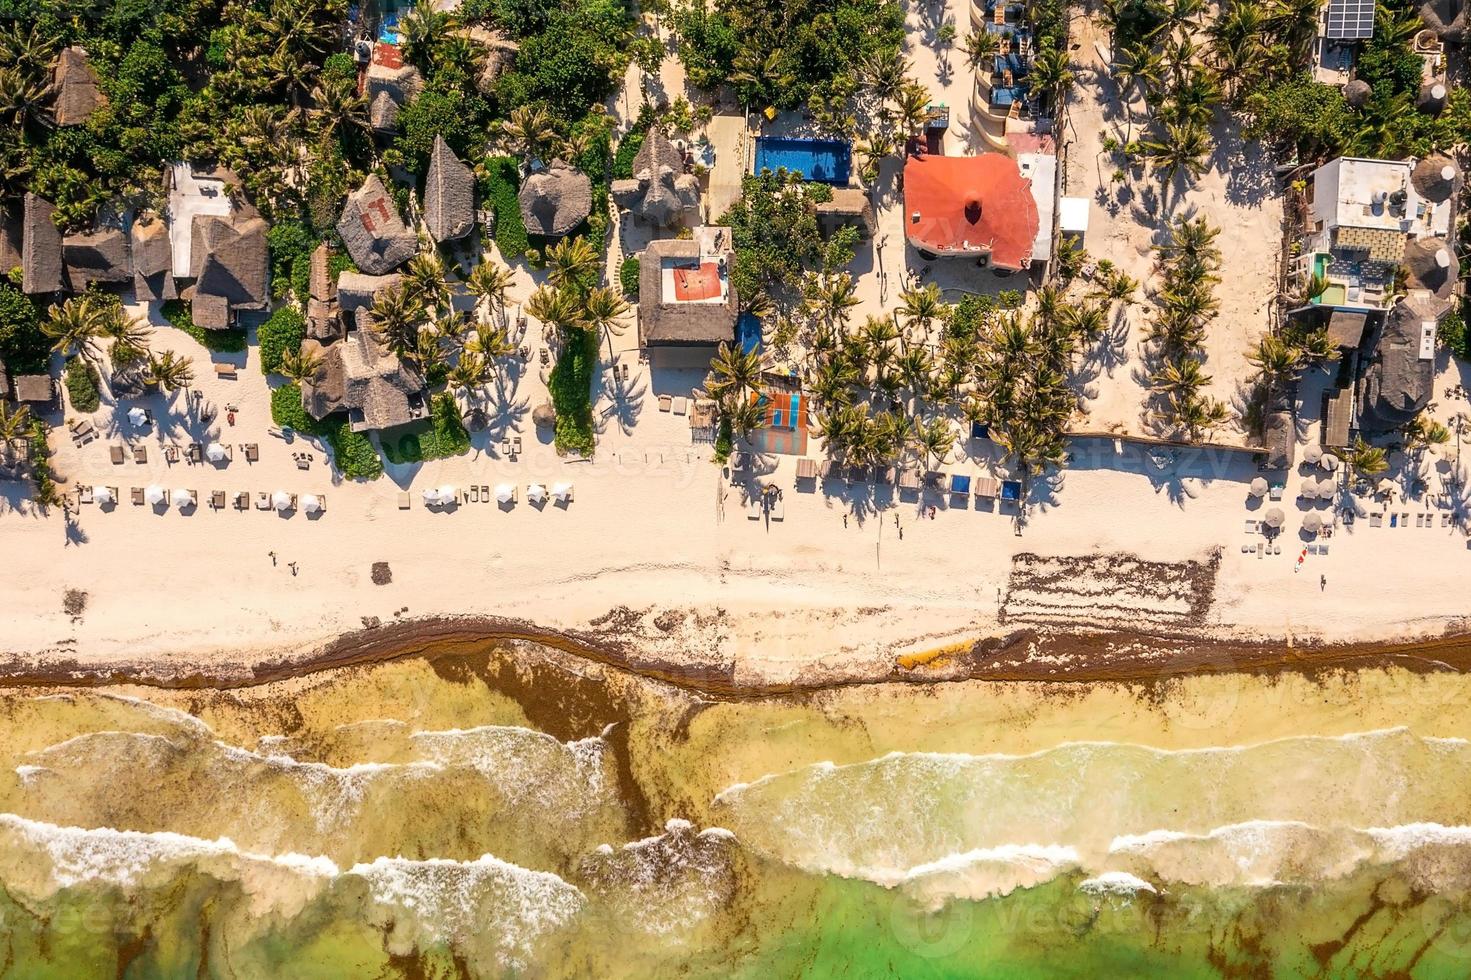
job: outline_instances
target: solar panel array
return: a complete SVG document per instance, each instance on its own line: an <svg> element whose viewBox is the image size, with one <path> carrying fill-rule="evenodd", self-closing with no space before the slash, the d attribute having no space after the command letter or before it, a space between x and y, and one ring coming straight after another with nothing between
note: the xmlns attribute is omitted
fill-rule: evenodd
<svg viewBox="0 0 1471 980"><path fill-rule="evenodd" d="M1326 37L1331 40L1353 40L1366 39L1373 36L1375 9L1375 0L1330 0L1327 22Z"/></svg>

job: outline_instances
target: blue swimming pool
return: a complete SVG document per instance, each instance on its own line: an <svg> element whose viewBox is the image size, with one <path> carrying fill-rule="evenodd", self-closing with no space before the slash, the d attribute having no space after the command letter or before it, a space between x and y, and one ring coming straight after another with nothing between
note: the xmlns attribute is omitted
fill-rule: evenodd
<svg viewBox="0 0 1471 980"><path fill-rule="evenodd" d="M851 174L851 146L847 141L837 140L761 137L756 140L755 170L758 174L767 169L775 171L781 168L802 173L807 180L841 186L848 185Z"/></svg>
<svg viewBox="0 0 1471 980"><path fill-rule="evenodd" d="M762 349L762 328L760 319L752 313L742 313L738 319L737 324L737 335L741 351L745 353L760 353Z"/></svg>

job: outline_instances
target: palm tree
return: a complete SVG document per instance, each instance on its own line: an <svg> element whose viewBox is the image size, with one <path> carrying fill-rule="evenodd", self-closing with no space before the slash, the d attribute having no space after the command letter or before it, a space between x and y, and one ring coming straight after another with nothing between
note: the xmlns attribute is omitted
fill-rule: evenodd
<svg viewBox="0 0 1471 980"><path fill-rule="evenodd" d="M314 106L311 114L318 122L323 132L333 134L352 129L368 131L370 127L367 100L357 92L356 83L350 78L335 74L320 76L311 93Z"/></svg>
<svg viewBox="0 0 1471 980"><path fill-rule="evenodd" d="M156 387L166 392L189 387L194 381L192 362L189 358L177 356L173 351L166 350L155 356L149 355L147 366L144 372L144 383L151 387Z"/></svg>
<svg viewBox="0 0 1471 980"><path fill-rule="evenodd" d="M1301 351L1278 334L1267 334L1261 338L1256 348L1248 352L1247 359L1256 366L1263 381L1269 386L1273 386L1293 376L1301 365Z"/></svg>
<svg viewBox="0 0 1471 980"><path fill-rule="evenodd" d="M449 15L435 7L431 0L418 0L400 22L400 30L403 36L404 57L411 63L427 70L435 61L437 52L447 37L452 23Z"/></svg>
<svg viewBox="0 0 1471 980"><path fill-rule="evenodd" d="M906 290L900 295L901 305L898 312L904 317L907 325L918 325L923 333L927 334L932 322L943 313L945 306L939 286L932 282L920 288Z"/></svg>
<svg viewBox="0 0 1471 980"><path fill-rule="evenodd" d="M588 326L598 332L607 335L611 350L612 338L626 332L628 324L622 319L630 311L630 305L618 291L610 287L598 287L589 292L584 301L584 313Z"/></svg>
<svg viewBox="0 0 1471 980"><path fill-rule="evenodd" d="M888 50L879 49L866 54L858 65L858 73L869 93L882 104L897 101L909 71L910 63L897 49Z"/></svg>
<svg viewBox="0 0 1471 980"><path fill-rule="evenodd" d="M914 82L905 84L897 101L897 106L900 120L903 124L907 134L912 137L917 136L922 130L928 119L928 109L930 101L930 94L924 86Z"/></svg>
<svg viewBox="0 0 1471 980"><path fill-rule="evenodd" d="M765 410L757 399L748 398L722 403L720 409L723 417L729 421L733 430L743 437L748 437L750 433L765 424Z"/></svg>
<svg viewBox="0 0 1471 980"><path fill-rule="evenodd" d="M402 281L408 293L423 306L444 309L450 305L450 290L443 262L435 252L419 252L409 260Z"/></svg>
<svg viewBox="0 0 1471 980"><path fill-rule="evenodd" d="M1356 473L1368 477L1376 476L1388 470L1387 454L1383 448L1369 445L1359 436L1349 451L1349 464Z"/></svg>
<svg viewBox="0 0 1471 980"><path fill-rule="evenodd" d="M285 350L282 355L278 373L295 383L300 384L316 377L322 366L322 358L319 353L301 348Z"/></svg>
<svg viewBox="0 0 1471 980"><path fill-rule="evenodd" d="M1212 148L1208 131L1197 123L1168 123L1160 140L1144 142L1143 150L1156 171L1162 173L1166 185L1180 172L1185 170L1191 183L1209 169L1206 159Z"/></svg>
<svg viewBox="0 0 1471 980"><path fill-rule="evenodd" d="M114 368L118 370L125 370L141 363L148 356L152 330L142 322L122 315L113 319L105 331L114 341L110 351L110 359Z"/></svg>
<svg viewBox="0 0 1471 980"><path fill-rule="evenodd" d="M516 345L511 341L504 328L491 328L483 324L477 324L464 343L462 352L480 356L485 359L488 368L495 368L499 358L506 357L516 352Z"/></svg>
<svg viewBox="0 0 1471 980"><path fill-rule="evenodd" d="M721 402L746 400L747 393L761 393L763 360L758 352L733 348L730 344L722 342L710 364L710 372L706 380L706 389L712 398Z"/></svg>
<svg viewBox="0 0 1471 980"><path fill-rule="evenodd" d="M994 59L1000 50L1000 39L997 35L985 30L981 30L968 35L963 44L963 49L967 66L978 73L985 65L985 73L988 77L994 69Z"/></svg>
<svg viewBox="0 0 1471 980"><path fill-rule="evenodd" d="M1149 93L1160 84L1163 70L1162 58L1148 42L1138 41L1124 49L1120 58L1113 67L1113 73L1119 85L1121 97L1125 103L1130 128L1132 125L1132 94L1136 93L1148 99Z"/></svg>
<svg viewBox="0 0 1471 980"><path fill-rule="evenodd" d="M50 122L49 107L51 87L43 80L30 74L15 66L0 67L0 119L18 128L35 128Z"/></svg>
<svg viewBox="0 0 1471 980"><path fill-rule="evenodd" d="M375 294L370 316L371 328L378 340L400 357L411 356L418 348L419 327L424 317L424 309L417 295L410 290L407 280L380 290Z"/></svg>
<svg viewBox="0 0 1471 980"><path fill-rule="evenodd" d="M509 289L513 280L513 275L510 270L490 260L485 260L476 266L470 273L466 282L466 288L476 300L477 312L481 303L488 303L492 314L503 314Z"/></svg>
<svg viewBox="0 0 1471 980"><path fill-rule="evenodd" d="M1206 430L1215 428L1224 423L1228 416L1228 408L1218 400L1190 391L1176 393L1168 399L1164 411L1155 413L1157 418L1176 429L1186 432L1191 439L1198 439Z"/></svg>
<svg viewBox="0 0 1471 980"><path fill-rule="evenodd" d="M52 305L48 311L48 320L41 325L42 332L54 341L53 350L66 358L79 355L96 365L100 357L99 339L103 334L108 321L107 312L91 294L68 298L60 305Z"/></svg>
<svg viewBox="0 0 1471 980"><path fill-rule="evenodd" d="M915 446L919 451L923 462L928 466L932 458L935 466L942 465L955 445L956 437L948 419L941 417L933 417L920 424L915 434Z"/></svg>
<svg viewBox="0 0 1471 980"><path fill-rule="evenodd" d="M1433 419L1428 419L1423 412L1414 417L1404 428L1403 432L1407 447L1417 451L1421 451L1430 447L1444 445L1451 439L1451 432L1446 426Z"/></svg>
<svg viewBox="0 0 1471 980"><path fill-rule="evenodd" d="M570 289L584 295L596 285L601 264L599 255L590 241L581 235L574 238L565 238L547 248L544 255L548 272L548 282L558 289Z"/></svg>
<svg viewBox="0 0 1471 980"><path fill-rule="evenodd" d="M479 354L467 350L461 354L457 362L448 372L447 381L450 387L463 392L468 392L481 387L489 380L490 372L489 362Z"/></svg>
<svg viewBox="0 0 1471 980"><path fill-rule="evenodd" d="M8 466L14 462L14 453L13 444L22 439L29 430L30 426L29 410L24 404L13 408L4 399L0 399L0 451Z"/></svg>
<svg viewBox="0 0 1471 980"><path fill-rule="evenodd" d="M1203 372L1200 362L1192 357L1183 359L1167 361L1163 366L1149 376L1152 390L1169 397L1173 397L1196 393L1210 383L1211 377Z"/></svg>
<svg viewBox="0 0 1471 980"><path fill-rule="evenodd" d="M584 310L577 297L565 290L542 286L529 298L526 307L527 313L546 324L552 325L559 333L564 335L572 330L585 328Z"/></svg>
<svg viewBox="0 0 1471 980"><path fill-rule="evenodd" d="M556 143L558 138L550 114L541 106L521 106L512 111L509 119L503 123L502 130L512 149L528 159L541 159Z"/></svg>
<svg viewBox="0 0 1471 980"><path fill-rule="evenodd" d="M1074 76L1069 66L1066 52L1050 47L1041 51L1033 61L1029 81L1034 90L1045 94L1048 100L1048 105L1055 108L1074 82Z"/></svg>
<svg viewBox="0 0 1471 980"><path fill-rule="evenodd" d="M830 327L842 327L848 322L851 310L861 302L856 295L856 284L851 274L845 272L837 275L810 275L804 285L804 305L820 323Z"/></svg>

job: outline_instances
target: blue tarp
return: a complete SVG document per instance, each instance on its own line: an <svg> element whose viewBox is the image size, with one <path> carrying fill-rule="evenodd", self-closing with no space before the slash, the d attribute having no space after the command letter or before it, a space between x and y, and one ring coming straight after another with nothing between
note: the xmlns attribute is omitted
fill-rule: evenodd
<svg viewBox="0 0 1471 980"><path fill-rule="evenodd" d="M1001 482L1001 491L1000 496L1003 501L1019 501L1021 498L1021 491L1022 489L1020 481L1006 480Z"/></svg>

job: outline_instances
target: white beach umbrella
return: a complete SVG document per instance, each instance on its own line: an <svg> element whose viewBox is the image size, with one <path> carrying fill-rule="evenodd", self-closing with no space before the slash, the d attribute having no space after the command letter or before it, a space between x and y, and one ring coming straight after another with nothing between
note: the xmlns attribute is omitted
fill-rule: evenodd
<svg viewBox="0 0 1471 980"><path fill-rule="evenodd" d="M1261 477L1256 477L1251 482L1249 489L1251 496L1260 498L1266 496L1269 490L1268 484L1265 478Z"/></svg>
<svg viewBox="0 0 1471 980"><path fill-rule="evenodd" d="M1319 444L1309 444L1305 449L1303 453L1303 459L1310 464L1316 464L1322 459L1323 450Z"/></svg>
<svg viewBox="0 0 1471 980"><path fill-rule="evenodd" d="M455 486L447 484L438 488L439 502L443 505L448 505L456 501L457 497L457 491Z"/></svg>
<svg viewBox="0 0 1471 980"><path fill-rule="evenodd" d="M115 502L114 496L110 487L102 486L96 486L94 489L94 499L97 504L106 504Z"/></svg>
<svg viewBox="0 0 1471 980"><path fill-rule="evenodd" d="M565 500L571 496L573 489L573 485L569 482L558 482L553 487L551 491L552 496L559 500Z"/></svg>
<svg viewBox="0 0 1471 980"><path fill-rule="evenodd" d="M174 504L181 509L194 505L194 495L192 491L187 489L176 489L173 494Z"/></svg>
<svg viewBox="0 0 1471 980"><path fill-rule="evenodd" d="M149 485L145 491L145 500L150 505L157 505L164 502L166 498L166 491L161 486L155 485Z"/></svg>
<svg viewBox="0 0 1471 980"><path fill-rule="evenodd" d="M221 462L227 458L227 452L224 446L217 442L211 442L206 449L206 456L212 462Z"/></svg>
<svg viewBox="0 0 1471 980"><path fill-rule="evenodd" d="M1311 477L1306 477L1302 482L1300 490L1300 496L1309 500L1317 498L1318 488L1318 481Z"/></svg>
<svg viewBox="0 0 1471 980"><path fill-rule="evenodd" d="M129 421L135 426L143 426L147 420L147 414L143 408L139 407L133 407L128 412Z"/></svg>
<svg viewBox="0 0 1471 980"><path fill-rule="evenodd" d="M514 499L515 493L514 487L510 484L502 483L495 486L495 495L498 502L503 503L511 502Z"/></svg>
<svg viewBox="0 0 1471 980"><path fill-rule="evenodd" d="M537 483L528 485L527 491L528 499L535 503L539 503L545 500L547 496L547 489L542 485Z"/></svg>
<svg viewBox="0 0 1471 980"><path fill-rule="evenodd" d="M1319 514L1315 512L1310 512L1303 517L1302 526L1304 530L1313 533L1319 532L1323 525L1323 521Z"/></svg>
<svg viewBox="0 0 1471 980"><path fill-rule="evenodd" d="M1280 528L1284 522L1285 514L1281 508L1273 507L1266 514L1263 521L1268 527L1275 528Z"/></svg>
<svg viewBox="0 0 1471 980"><path fill-rule="evenodd" d="M321 505L319 500L314 494L306 494L301 499L301 505L303 510L308 514L315 513L320 510Z"/></svg>
<svg viewBox="0 0 1471 980"><path fill-rule="evenodd" d="M1318 497L1322 500L1331 500L1335 498L1338 488L1336 479L1324 476L1318 483Z"/></svg>
<svg viewBox="0 0 1471 980"><path fill-rule="evenodd" d="M1334 453L1324 453L1320 461L1320 465L1326 470L1334 473L1340 464L1339 458Z"/></svg>
<svg viewBox="0 0 1471 980"><path fill-rule="evenodd" d="M431 506L437 505L441 502L438 488L425 488L422 492L422 499L425 504Z"/></svg>
<svg viewBox="0 0 1471 980"><path fill-rule="evenodd" d="M275 510L280 511L285 511L291 508L292 502L291 495L283 490L279 490L274 493L272 500L272 504Z"/></svg>

